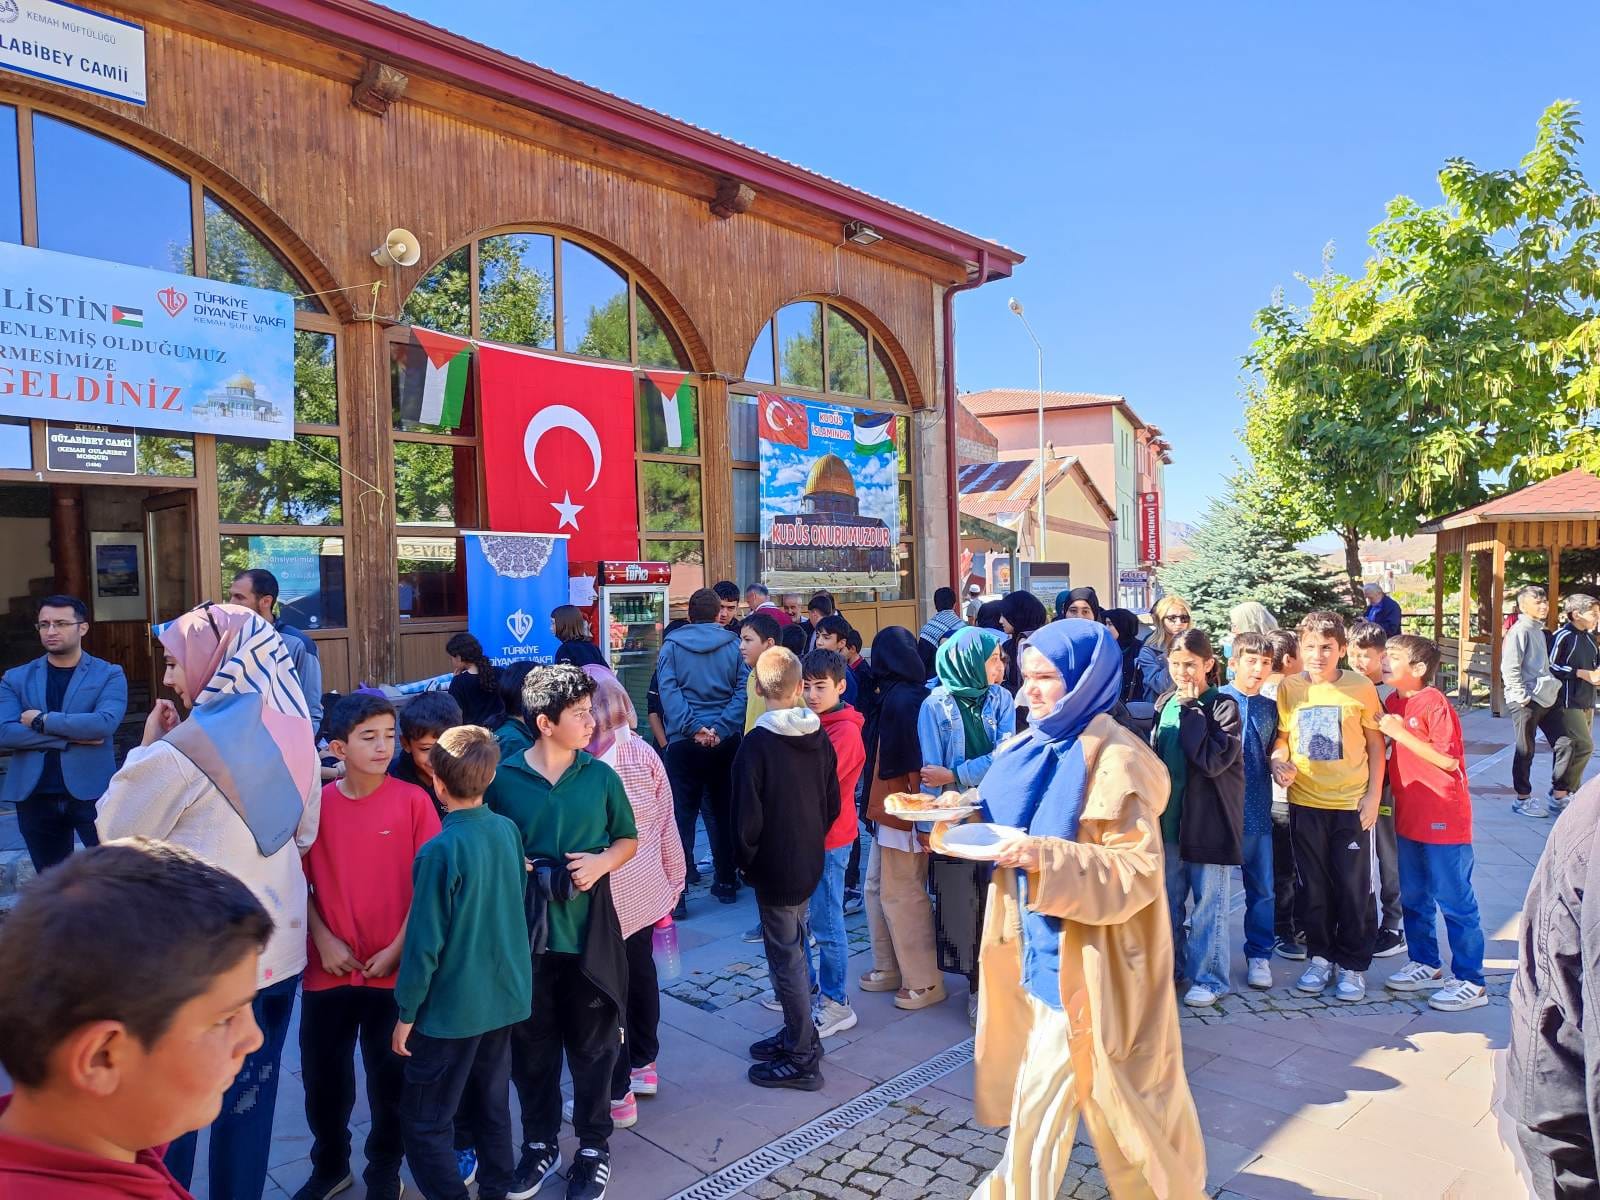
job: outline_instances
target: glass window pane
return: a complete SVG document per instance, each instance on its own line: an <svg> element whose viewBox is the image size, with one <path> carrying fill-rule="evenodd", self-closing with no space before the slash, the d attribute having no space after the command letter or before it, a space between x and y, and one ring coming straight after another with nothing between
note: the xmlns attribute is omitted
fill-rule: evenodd
<svg viewBox="0 0 1600 1200"><path fill-rule="evenodd" d="M827 310L828 332L828 391L860 397L867 397L868 370L867 337L865 327L852 317L830 306Z"/></svg>
<svg viewBox="0 0 1600 1200"><path fill-rule="evenodd" d="M815 302L804 302L789 305L779 310L776 316L777 337L780 357L779 374L781 383L820 392L824 389L822 369L822 306Z"/></svg>
<svg viewBox="0 0 1600 1200"><path fill-rule="evenodd" d="M0 241L18 243L22 242L21 229L20 177L15 109L0 105Z"/></svg>
<svg viewBox="0 0 1600 1200"><path fill-rule="evenodd" d="M194 438L187 436L167 436L139 434L136 447L136 467L139 475L190 478L194 477Z"/></svg>
<svg viewBox="0 0 1600 1200"><path fill-rule="evenodd" d="M562 349L567 352L620 361L630 361L628 318L628 290L626 277L603 259L574 243L562 241Z"/></svg>
<svg viewBox="0 0 1600 1200"><path fill-rule="evenodd" d="M761 330L751 351L744 374L746 380L759 383L775 383L772 335L772 323L768 321L762 325Z"/></svg>
<svg viewBox="0 0 1600 1200"><path fill-rule="evenodd" d="M738 534L758 534L760 530L759 472L750 470L734 470L732 474L733 482L733 533Z"/></svg>
<svg viewBox="0 0 1600 1200"><path fill-rule="evenodd" d="M33 469L31 439L31 423L27 418L0 417L0 469L29 470Z"/></svg>
<svg viewBox="0 0 1600 1200"><path fill-rule="evenodd" d="M731 458L736 461L759 462L759 435L757 397L748 395L732 394L729 398L729 433Z"/></svg>
<svg viewBox="0 0 1600 1200"><path fill-rule="evenodd" d="M641 366L687 369L689 365L687 356L682 350L665 314L642 289L635 289L638 330L638 361Z"/></svg>
<svg viewBox="0 0 1600 1200"><path fill-rule="evenodd" d="M537 234L506 234L483 239L478 245L480 283L478 295L480 336L510 344L547 348L555 347L553 308L553 237Z"/></svg>
<svg viewBox="0 0 1600 1200"><path fill-rule="evenodd" d="M742 589L760 581L760 550L759 543L754 541L736 541L734 545L735 569L735 580Z"/></svg>
<svg viewBox="0 0 1600 1200"><path fill-rule="evenodd" d="M899 496L898 515L900 536L904 537L909 536L911 529L911 484L910 480L903 479L898 482Z"/></svg>
<svg viewBox="0 0 1600 1200"><path fill-rule="evenodd" d="M191 273L194 265L189 180L141 154L97 134L37 112L33 124L39 244L42 248L154 269ZM114 198L114 214L107 206Z"/></svg>
<svg viewBox="0 0 1600 1200"><path fill-rule="evenodd" d="M219 520L224 523L325 525L342 523L340 450L338 437L299 435L292 442L217 438L216 446L218 462Z"/></svg>
<svg viewBox="0 0 1600 1200"><path fill-rule="evenodd" d="M471 309L470 250L464 245L439 262L416 284L402 308L401 318L407 323L461 336L471 336Z"/></svg>
<svg viewBox="0 0 1600 1200"><path fill-rule="evenodd" d="M703 543L698 540L651 539L643 542L643 561L671 563L672 567L668 596L672 617L685 616L688 597L696 590L705 586L704 554Z"/></svg>
<svg viewBox="0 0 1600 1200"><path fill-rule="evenodd" d="M898 462L898 474L910 474L909 456L910 452L910 430L908 417L898 416L895 420L895 439Z"/></svg>
<svg viewBox="0 0 1600 1200"><path fill-rule="evenodd" d="M279 580L282 616L289 624L302 629L335 628L347 625L342 537L263 535L223 535L221 539L222 580L231 580L241 571L254 567L269 569Z"/></svg>
<svg viewBox="0 0 1600 1200"><path fill-rule="evenodd" d="M638 450L647 453L699 455L697 389L686 380L674 397L666 397L650 379L639 380L637 423Z"/></svg>
<svg viewBox="0 0 1600 1200"><path fill-rule="evenodd" d="M396 520L401 525L437 525L458 528L473 528L478 524L476 486L476 449L471 446L394 441Z"/></svg>
<svg viewBox="0 0 1600 1200"><path fill-rule="evenodd" d="M454 428L403 419L402 414L402 401L407 383L406 372L416 365L416 344L403 334L399 340L390 343L389 352L392 427L399 431L471 436L476 432L476 379L475 358L469 366L460 424Z"/></svg>
<svg viewBox="0 0 1600 1200"><path fill-rule="evenodd" d="M645 530L652 532L697 532L703 529L700 468L692 465L646 461L641 464Z"/></svg>
<svg viewBox="0 0 1600 1200"><path fill-rule="evenodd" d="M298 423L337 425L339 420L336 361L335 357L336 339L332 333L297 330L295 336L295 418Z"/></svg>
<svg viewBox="0 0 1600 1200"><path fill-rule="evenodd" d="M207 192L204 199L204 230L206 249L206 271L208 279L287 293L296 296L294 306L298 311L325 312L319 298L300 295L311 290L284 260L244 221Z"/></svg>
<svg viewBox="0 0 1600 1200"><path fill-rule="evenodd" d="M883 346L874 340L872 364L872 395L876 401L884 403L907 403L898 373Z"/></svg>
<svg viewBox="0 0 1600 1200"><path fill-rule="evenodd" d="M433 619L464 616L466 611L465 559L462 539L454 537L420 537L401 535L397 540L398 582L398 606L402 620Z"/></svg>

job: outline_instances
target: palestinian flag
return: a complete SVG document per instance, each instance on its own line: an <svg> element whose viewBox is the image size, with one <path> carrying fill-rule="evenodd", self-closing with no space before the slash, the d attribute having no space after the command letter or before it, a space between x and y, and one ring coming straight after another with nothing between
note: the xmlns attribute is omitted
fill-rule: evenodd
<svg viewBox="0 0 1600 1200"><path fill-rule="evenodd" d="M694 448L697 438L695 402L695 390L687 374L663 371L647 371L646 375L659 393L658 411L646 412L647 430L650 434L661 432L665 446L670 449ZM660 421L655 420L659 412Z"/></svg>
<svg viewBox="0 0 1600 1200"><path fill-rule="evenodd" d="M854 438L856 454L868 456L891 452L893 448L894 415L890 413L857 412L854 417Z"/></svg>
<svg viewBox="0 0 1600 1200"><path fill-rule="evenodd" d="M113 305L111 309L111 324L137 328L143 328L144 323L143 310Z"/></svg>
<svg viewBox="0 0 1600 1200"><path fill-rule="evenodd" d="M452 429L460 426L472 352L472 343L464 339L413 326L410 330L412 341L404 349L399 408L402 420L412 423Z"/></svg>

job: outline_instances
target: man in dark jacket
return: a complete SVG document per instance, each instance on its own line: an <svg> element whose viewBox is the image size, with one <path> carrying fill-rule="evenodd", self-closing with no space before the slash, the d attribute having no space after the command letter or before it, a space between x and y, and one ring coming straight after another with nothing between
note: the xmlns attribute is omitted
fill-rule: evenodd
<svg viewBox="0 0 1600 1200"><path fill-rule="evenodd" d="M676 818L686 860L693 864L696 820L704 812L714 867L712 894L725 903L733 903L739 890L732 856L730 770L744 725L746 668L740 655L738 638L717 622L722 602L714 590L702 587L691 595L688 605L689 623L666 637L658 658L657 675L667 745L665 763L673 792Z"/></svg>
<svg viewBox="0 0 1600 1200"><path fill-rule="evenodd" d="M1363 584L1363 592L1367 605L1363 615L1364 619L1377 624L1384 629L1387 636L1398 636L1402 630L1402 611L1396 601L1385 592L1379 584L1372 582Z"/></svg>
<svg viewBox="0 0 1600 1200"><path fill-rule="evenodd" d="M1569 795L1581 785L1583 773L1593 752L1592 724L1597 684L1600 680L1600 652L1594 630L1600 619L1600 602L1590 595L1575 592L1564 599L1565 622L1556 632L1549 653L1549 670L1562 687L1553 707L1542 716L1539 726L1555 749L1549 809L1556 815L1567 807Z"/></svg>
<svg viewBox="0 0 1600 1200"><path fill-rule="evenodd" d="M1600 780L1587 783L1574 797L1570 813L1554 824L1528 891L1522 915L1518 967L1511 994L1511 1021L1505 1113L1512 1122L1529 1169L1533 1194L1543 1200L1600 1195L1600 1021L1593 1015L1591 985L1600 978L1600 856L1594 853L1596 829L1600 829Z"/></svg>

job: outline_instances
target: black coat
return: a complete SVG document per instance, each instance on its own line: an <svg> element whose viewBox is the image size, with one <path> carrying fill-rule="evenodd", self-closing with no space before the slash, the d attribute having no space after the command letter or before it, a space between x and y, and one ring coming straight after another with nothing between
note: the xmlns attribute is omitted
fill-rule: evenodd
<svg viewBox="0 0 1600 1200"><path fill-rule="evenodd" d="M742 737L732 767L735 860L760 903L776 906L798 905L808 901L823 875L826 833L840 813L841 802L836 757L827 733L821 727L804 734L780 734L760 724Z"/></svg>
<svg viewBox="0 0 1600 1200"><path fill-rule="evenodd" d="M1179 831L1180 856L1185 862L1222 865L1241 864L1245 778L1242 752L1243 720L1235 699L1217 690L1195 702L1183 702L1179 718L1179 738L1188 766ZM1156 701L1156 728L1160 727L1161 714L1177 693L1169 691Z"/></svg>

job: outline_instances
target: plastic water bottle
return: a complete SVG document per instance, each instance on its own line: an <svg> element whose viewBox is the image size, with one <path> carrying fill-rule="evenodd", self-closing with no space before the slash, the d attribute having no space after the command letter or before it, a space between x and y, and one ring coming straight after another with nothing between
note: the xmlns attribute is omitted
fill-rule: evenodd
<svg viewBox="0 0 1600 1200"><path fill-rule="evenodd" d="M672 979L677 977L682 970L678 939L675 926L670 913L655 923L652 939L652 950L659 977L663 979Z"/></svg>

